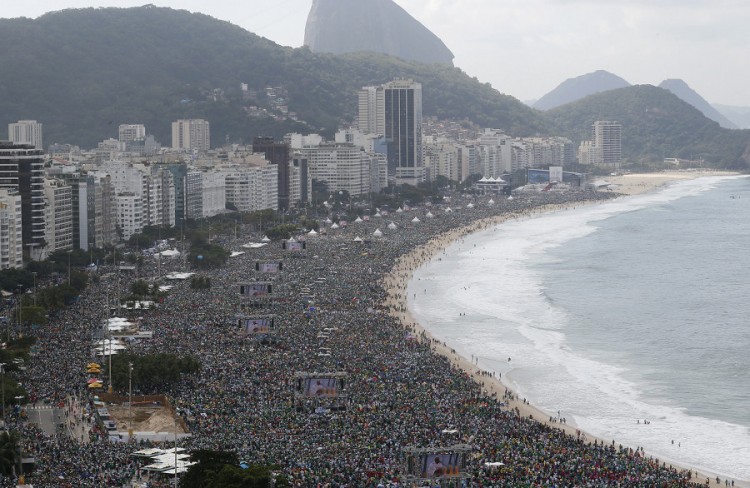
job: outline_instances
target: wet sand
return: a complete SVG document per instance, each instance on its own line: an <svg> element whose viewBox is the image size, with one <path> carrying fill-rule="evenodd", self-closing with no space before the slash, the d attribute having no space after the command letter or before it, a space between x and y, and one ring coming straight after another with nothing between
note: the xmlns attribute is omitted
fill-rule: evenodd
<svg viewBox="0 0 750 488"><path fill-rule="evenodd" d="M506 403L509 410L517 410L521 416L530 417L554 428L560 429L572 436L579 436L586 441L619 445L616 439L601 439L580 430L573 425L562 423L555 418L556 414L542 411L519 397L512 389L490 374L480 374L483 370L469 359L462 356L445 343L435 340L429 332L413 318L408 308L407 291L408 284L417 269L445 250L454 242L472 233L495 226L507 221L520 218L532 218L547 212L565 210L585 203L577 202L569 205L550 205L536 208L517 213L510 213L476 221L464 227L436 236L427 243L400 257L391 271L384 279L383 285L388 294L386 305L392 306L392 313L407 330L411 330L416 337L423 337L430 342L433 351L444 356L453 364L466 372L490 395ZM607 181L618 186L614 191L627 195L633 195L655 191L667 184L678 181L710 176L729 176L737 173L712 171L668 172L648 174L634 174L608 177ZM721 483L716 483L717 474L709 471L698 471L689 467L669 462L678 470L691 470L693 481L704 482L709 477L711 481L710 486L725 486L724 478L720 475ZM750 488L750 483L735 481L734 486ZM646 456L659 457L646 452Z"/></svg>

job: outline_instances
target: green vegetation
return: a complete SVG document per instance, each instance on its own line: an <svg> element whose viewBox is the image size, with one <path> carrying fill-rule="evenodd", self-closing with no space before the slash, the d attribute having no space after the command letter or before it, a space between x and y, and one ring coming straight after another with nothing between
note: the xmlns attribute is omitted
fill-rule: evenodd
<svg viewBox="0 0 750 488"><path fill-rule="evenodd" d="M661 163L664 158L674 157L693 160L704 159L708 167L742 170L746 169L750 155L750 130L742 131L723 129L716 123L704 117L699 111L666 90L648 85L641 85L600 93L547 112L555 126L558 134L571 138L576 146L582 140L591 139L591 127L596 120L616 120L622 124L623 158L627 164L645 164Z"/></svg>
<svg viewBox="0 0 750 488"><path fill-rule="evenodd" d="M162 392L172 384L180 380L182 375L193 374L201 370L201 363L197 358L190 356L180 357L173 354L161 353L138 355L130 353L124 353L112 356L112 378L113 388L120 392L127 392L129 379L128 364L133 363L132 382L132 388L144 394ZM104 376L108 375L105 364Z"/></svg>
<svg viewBox="0 0 750 488"><path fill-rule="evenodd" d="M180 488L265 488L269 486L275 486L280 488L291 486L283 475L273 475L274 467L242 464L247 468L240 467L241 463L236 454L224 451L204 450L199 450L191 453L191 460L198 463L189 467L187 473L180 479ZM270 483L273 477L274 483Z"/></svg>
<svg viewBox="0 0 750 488"><path fill-rule="evenodd" d="M519 136L545 132L546 123L539 113L453 67L409 63L383 55L363 54L339 56L283 47L226 22L186 11L146 6L126 9L116 8L64 10L32 19L0 19L0 42L20 48L0 52L0 63L15 69L0 71L0 111L9 121L33 117L45 122L45 140L95 147L100 140L117 136L117 125L134 121L145 124L149 132L165 145L171 140L171 121L181 118L200 117L208 119L217 140L249 143L252 136L259 134L281 137L285 132L323 132L330 137L341 122L353 119L357 109L356 92L361 86L384 83L396 77L411 77L424 84L424 115L458 119L469 118L483 125L503 128ZM307 122L279 121L268 115L249 116L244 107L251 106L272 110L272 104L264 89L281 85L287 92L288 109ZM245 99L239 87L245 82L252 91Z"/></svg>
<svg viewBox="0 0 750 488"><path fill-rule="evenodd" d="M10 476L15 474L16 465L20 462L20 436L18 431L3 431L0 435L0 474L10 477Z"/></svg>
<svg viewBox="0 0 750 488"><path fill-rule="evenodd" d="M221 246L215 244L209 243L207 237L200 234L196 234L191 241L190 252L188 256L188 261L194 266L200 268L209 268L219 266L225 264L231 253Z"/></svg>
<svg viewBox="0 0 750 488"><path fill-rule="evenodd" d="M191 289L200 290L207 289L211 289L211 279L206 276L193 276L191 278L190 285Z"/></svg>
<svg viewBox="0 0 750 488"><path fill-rule="evenodd" d="M357 111L357 90L363 86L380 84L398 77L413 79L423 84L423 115L455 120L469 120L484 127L498 128L515 137L555 135L569 136L575 143L588 138L594 120L611 119L623 123L623 156L631 164L660 162L664 157L703 158L712 167L745 169L750 159L750 132L723 129L669 92L652 86L636 86L600 93L544 113L536 110L453 67L412 63L384 55L363 52L339 56L283 47L228 23L188 11L146 6L142 7L64 10L32 19L0 19L0 43L18 48L0 53L0 63L15 69L0 71L0 111L8 121L33 117L44 122L46 140L92 147L105 138L116 137L119 123L136 122L145 124L149 132L165 145L171 140L171 121L181 118L198 117L209 120L216 140L247 144L257 134L279 137L288 132L315 132L330 137L339 126L353 120ZM298 121L281 118L266 90L277 86L289 111L296 113ZM175 232L162 231L160 238L176 237ZM138 236L132 243L141 247L145 242ZM249 91L243 93L240 86L247 83ZM150 243L158 236L149 234Z"/></svg>

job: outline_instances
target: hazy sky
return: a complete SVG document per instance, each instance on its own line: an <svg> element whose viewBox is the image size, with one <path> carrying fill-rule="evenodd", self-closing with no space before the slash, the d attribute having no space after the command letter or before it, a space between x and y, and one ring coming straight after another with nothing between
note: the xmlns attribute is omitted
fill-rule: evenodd
<svg viewBox="0 0 750 488"><path fill-rule="evenodd" d="M523 100L537 99L566 79L602 69L622 77L632 84L658 84L666 78L681 78L711 103L750 106L750 1L743 0L395 0L398 4L442 39L455 55L455 64L469 74L505 93ZM283 45L298 47L303 43L305 22L313 0L152 0L153 4L204 13L240 26ZM126 7L143 5L149 0L29 0L25 2L4 2L0 17L36 17L48 11L96 6Z"/></svg>

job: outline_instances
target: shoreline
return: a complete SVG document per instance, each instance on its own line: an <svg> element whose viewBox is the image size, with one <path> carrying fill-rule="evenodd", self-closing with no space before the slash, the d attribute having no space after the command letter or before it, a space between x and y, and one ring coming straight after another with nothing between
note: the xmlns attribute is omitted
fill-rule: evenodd
<svg viewBox="0 0 750 488"><path fill-rule="evenodd" d="M576 206L600 203L595 200L568 204L540 206L521 213L509 213L479 220L468 225L434 237L425 244L398 258L393 268L383 279L383 286L387 293L386 303L393 311L389 313L400 322L405 329L419 338L429 341L432 350L448 359L451 364L467 373L487 394L506 404L508 410L516 411L520 416L529 418L589 443L618 444L616 439L606 440L583 431L572 424L563 423L548 413L520 398L512 387L460 354L446 343L436 340L429 331L413 317L409 308L407 289L415 271L446 250L450 245L471 234L519 218L531 218L546 213L571 209ZM713 176L737 176L738 173L713 171L675 172L623 175L612 177L612 185L623 185L616 191L626 196L654 192L673 182ZM660 460L677 470L691 473L693 482L702 483L709 478L711 486L724 486L726 476L716 485L716 479L723 476L705 469L701 470L686 466L675 460L669 460L660 456ZM750 482L734 480L732 486L750 488ZM655 454L644 452L645 457L656 458Z"/></svg>

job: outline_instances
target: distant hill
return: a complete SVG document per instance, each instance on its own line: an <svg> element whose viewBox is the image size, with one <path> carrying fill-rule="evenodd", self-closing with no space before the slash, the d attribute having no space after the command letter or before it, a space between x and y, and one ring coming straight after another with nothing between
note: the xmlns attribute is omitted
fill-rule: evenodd
<svg viewBox="0 0 750 488"><path fill-rule="evenodd" d="M340 54L356 52L373 52L391 55L409 61L414 61L428 64L437 63L452 66L454 55L439 38L392 0L314 0L306 25L304 43L312 52Z"/></svg>
<svg viewBox="0 0 750 488"><path fill-rule="evenodd" d="M331 137L339 125L354 119L357 109L357 90L365 85L382 84L396 77L410 77L424 84L424 114L443 118L468 119L485 126L500 127L514 135L546 134L547 124L540 113L449 66L412 63L384 55L358 53L341 56L313 53L307 48L285 48L229 23L182 10L146 6L134 8L73 9L47 14L36 19L0 19L0 44L14 48L0 51L0 126L21 119L36 119L44 124L45 145L64 141L88 148L109 137L117 137L117 126L122 123L140 123L163 144L171 144L171 122L180 118L201 117L210 121L214 146L229 142L248 142L256 135L282 136L286 132L322 132ZM283 113L295 112L298 123ZM248 90L242 93L240 86L247 83ZM269 87L281 88L267 93Z"/></svg>
<svg viewBox="0 0 750 488"><path fill-rule="evenodd" d="M708 118L715 121L725 128L737 130L738 126L725 117L695 91L689 87L687 83L679 79L669 79L662 82L659 86L670 91L684 101L698 109Z"/></svg>
<svg viewBox="0 0 750 488"><path fill-rule="evenodd" d="M631 86L627 81L607 71L600 70L587 74L566 80L550 92L539 99L532 107L541 110L548 110L580 100L590 95L610 90Z"/></svg>
<svg viewBox="0 0 750 488"><path fill-rule="evenodd" d="M600 93L547 112L555 131L572 139L574 143L591 138L591 125L598 120L616 120L622 124L623 158L632 163L658 162L668 157L688 159L705 159L710 165L723 168L745 170L750 164L750 130L741 131L725 129L703 115L700 111L667 90L649 85L639 85Z"/></svg>
<svg viewBox="0 0 750 488"><path fill-rule="evenodd" d="M734 106L715 104L711 104L715 109L738 127L742 129L750 129L750 107Z"/></svg>

